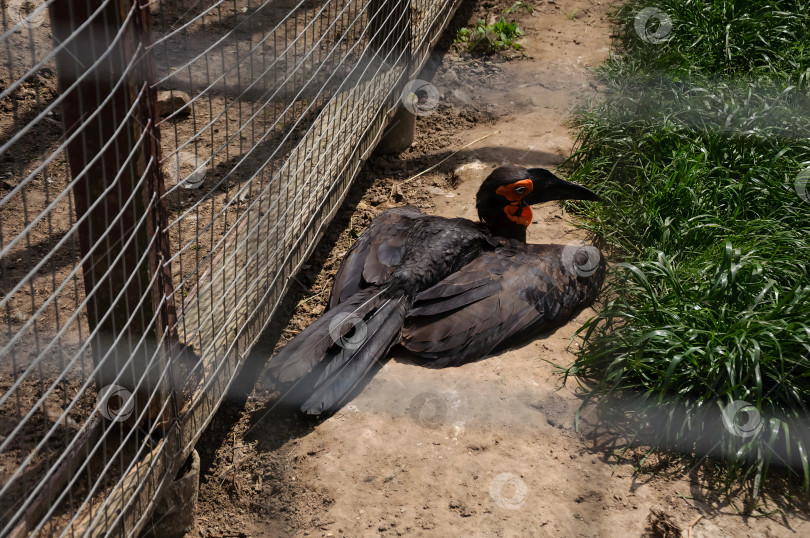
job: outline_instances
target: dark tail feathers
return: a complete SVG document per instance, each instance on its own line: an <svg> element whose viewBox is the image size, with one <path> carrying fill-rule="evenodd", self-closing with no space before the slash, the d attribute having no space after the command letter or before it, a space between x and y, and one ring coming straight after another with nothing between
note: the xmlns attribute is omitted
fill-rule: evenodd
<svg viewBox="0 0 810 538"><path fill-rule="evenodd" d="M302 411L313 415L337 410L344 399L357 385L377 360L381 359L388 350L399 341L407 307L404 297L384 298L380 288L372 288L356 294L327 312L288 343L271 361L271 369L276 371L278 379L283 382L300 381L313 384L305 389L308 395L301 407Z"/></svg>

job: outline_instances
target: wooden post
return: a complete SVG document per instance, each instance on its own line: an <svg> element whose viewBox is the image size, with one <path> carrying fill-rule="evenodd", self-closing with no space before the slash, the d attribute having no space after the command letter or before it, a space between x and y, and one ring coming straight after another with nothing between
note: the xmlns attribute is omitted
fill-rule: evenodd
<svg viewBox="0 0 810 538"><path fill-rule="evenodd" d="M60 0L49 6L59 79L59 88L64 97L62 112L67 135L80 134L66 146L71 176L79 179L73 189L77 219L86 218L78 225L85 293L89 297L87 312L89 328L97 331L92 341L98 389L114 383L136 393L135 417L149 402L148 397L155 388L165 361L153 361L151 368L146 365L156 355L156 338L174 334L175 316L170 269L164 262L168 257L168 240L166 236L166 214L161 197L164 191L159 162L159 135L150 55L143 53L144 38L148 36L148 8L134 4L132 0L113 2L102 8L103 0L72 1ZM151 332L153 313L165 293L167 299L158 312L157 334ZM92 22L80 32L76 29L92 17ZM136 53L142 56L136 65L129 66ZM129 113L137 99L141 103Z"/></svg>

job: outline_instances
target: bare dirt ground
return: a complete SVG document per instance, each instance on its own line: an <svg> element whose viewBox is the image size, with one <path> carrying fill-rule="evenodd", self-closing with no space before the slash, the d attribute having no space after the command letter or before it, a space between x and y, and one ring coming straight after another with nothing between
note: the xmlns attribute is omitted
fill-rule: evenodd
<svg viewBox="0 0 810 538"><path fill-rule="evenodd" d="M332 278L347 248L376 214L388 207L410 203L437 214L475 218L473 198L481 179L500 163L553 167L569 156L575 141L567 121L574 106L596 94L589 69L604 61L610 50L608 2L580 0L537 2L533 16L521 14L524 53L480 59L453 50L437 54L423 78L432 79L442 97L434 115L417 118L417 142L399 156L374 156L361 173L343 212L337 217L287 299L287 310L271 325L197 447L203 462L196 528L188 537L249 536L679 536L783 536L810 536L808 516L772 506L771 518L742 517L712 486L709 461L657 474L632 472L645 451L632 449L622 455L614 437L574 431L574 417L582 397L575 380L563 385L554 365L570 364L576 344L571 335L594 311L585 311L569 325L531 343L464 367L441 370L422 369L397 352L341 411L326 420L310 420L279 404L279 392L262 371L271 353L323 312ZM529 242L569 242L586 239L556 204L536 210ZM463 8L455 26L501 11L510 4L487 1ZM457 151L446 163L412 181L407 179ZM476 163L454 177L453 171L467 162Z"/></svg>

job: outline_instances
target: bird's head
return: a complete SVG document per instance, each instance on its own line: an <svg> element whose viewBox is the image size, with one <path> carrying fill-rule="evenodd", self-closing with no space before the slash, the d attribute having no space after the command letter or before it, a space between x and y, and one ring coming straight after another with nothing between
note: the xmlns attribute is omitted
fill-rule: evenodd
<svg viewBox="0 0 810 538"><path fill-rule="evenodd" d="M600 197L585 187L560 179L546 169L540 168L527 169L514 165L498 167L484 180L476 195L476 205L480 219L488 225L495 235L526 241L526 231L533 218L531 205L556 200L584 200L601 201Z"/></svg>

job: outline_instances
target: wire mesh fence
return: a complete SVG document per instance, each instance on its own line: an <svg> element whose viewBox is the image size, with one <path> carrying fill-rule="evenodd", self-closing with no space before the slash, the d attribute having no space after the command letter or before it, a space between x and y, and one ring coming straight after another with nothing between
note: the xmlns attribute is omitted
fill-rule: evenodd
<svg viewBox="0 0 810 538"><path fill-rule="evenodd" d="M420 68L458 4L458 0L282 0L262 3L254 0L164 2L93 0L3 1L0 80L0 408L0 535L136 534L142 530L157 499L180 469L295 273L338 208L358 168L376 144L398 104L400 89Z"/></svg>

